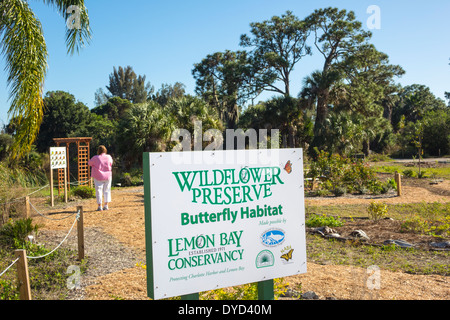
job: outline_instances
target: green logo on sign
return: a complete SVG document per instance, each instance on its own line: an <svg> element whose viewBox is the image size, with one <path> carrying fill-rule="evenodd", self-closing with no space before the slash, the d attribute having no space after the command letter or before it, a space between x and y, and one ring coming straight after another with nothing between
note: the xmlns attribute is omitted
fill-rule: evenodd
<svg viewBox="0 0 450 320"><path fill-rule="evenodd" d="M259 268L269 267L274 265L274 257L271 251L267 250L263 250L257 255L256 260L256 267Z"/></svg>

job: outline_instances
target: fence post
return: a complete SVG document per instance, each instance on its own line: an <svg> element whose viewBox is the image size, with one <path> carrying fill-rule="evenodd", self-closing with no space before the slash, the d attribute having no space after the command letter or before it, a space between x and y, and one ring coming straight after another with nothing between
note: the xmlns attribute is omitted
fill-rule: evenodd
<svg viewBox="0 0 450 320"><path fill-rule="evenodd" d="M3 226L1 225L6 224L9 218L9 204L7 199L3 205L3 206L0 218L0 226Z"/></svg>
<svg viewBox="0 0 450 320"><path fill-rule="evenodd" d="M15 256L19 259L17 263L17 271L19 286L19 296L20 300L32 300L31 295L31 291L29 279L28 265L27 260L26 254L26 250L15 250Z"/></svg>
<svg viewBox="0 0 450 320"><path fill-rule="evenodd" d="M397 195L400 196L401 196L402 192L401 177L400 173L396 172L395 173L395 181L397 185Z"/></svg>
<svg viewBox="0 0 450 320"><path fill-rule="evenodd" d="M30 209L29 196L26 196L24 202L25 200L25 217L26 219L30 218Z"/></svg>
<svg viewBox="0 0 450 320"><path fill-rule="evenodd" d="M77 222L77 226L78 246L78 260L82 260L85 256L84 251L85 246L84 245L84 228L83 223L84 225L83 218L83 206L77 206L77 211L79 211L79 217Z"/></svg>

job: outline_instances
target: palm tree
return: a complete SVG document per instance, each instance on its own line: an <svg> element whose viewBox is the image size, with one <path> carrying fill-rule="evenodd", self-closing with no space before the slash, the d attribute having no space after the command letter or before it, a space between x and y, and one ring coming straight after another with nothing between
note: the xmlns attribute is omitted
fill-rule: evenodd
<svg viewBox="0 0 450 320"><path fill-rule="evenodd" d="M41 23L30 8L27 0L1 0L0 5L0 48L6 64L7 81L10 91L10 98L11 104L8 113L15 121L16 133L12 156L16 158L21 156L25 152L30 150L32 144L35 140L43 117L43 88L47 67L47 58L48 54ZM89 26L89 20L87 11L84 5L84 0L41 0L46 4L55 8L66 20L66 46L69 54L77 52L90 40L91 32Z"/></svg>
<svg viewBox="0 0 450 320"><path fill-rule="evenodd" d="M329 101L336 95L335 88L338 84L340 80L340 75L338 71L334 70L323 71L317 70L310 75L304 78L303 83L303 88L299 95L300 98L306 99L308 108L315 108L316 112L313 143L309 146L314 157L318 155L314 152L314 147L320 146L321 147L326 144L326 128L329 111L329 104L333 101Z"/></svg>
<svg viewBox="0 0 450 320"><path fill-rule="evenodd" d="M122 163L127 171L134 165L142 165L142 152L166 151L169 141L171 133L175 128L174 118L155 101L149 101L138 104L134 104L129 108L125 112L119 123L116 140L117 149L122 158Z"/></svg>

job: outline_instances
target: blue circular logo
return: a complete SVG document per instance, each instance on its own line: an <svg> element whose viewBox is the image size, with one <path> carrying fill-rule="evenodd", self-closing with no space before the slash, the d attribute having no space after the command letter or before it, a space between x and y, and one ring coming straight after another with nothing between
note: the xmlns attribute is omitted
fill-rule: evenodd
<svg viewBox="0 0 450 320"><path fill-rule="evenodd" d="M283 230L279 229L270 229L266 231L261 235L261 240L264 245L270 247L274 247L284 242L285 238L285 233Z"/></svg>

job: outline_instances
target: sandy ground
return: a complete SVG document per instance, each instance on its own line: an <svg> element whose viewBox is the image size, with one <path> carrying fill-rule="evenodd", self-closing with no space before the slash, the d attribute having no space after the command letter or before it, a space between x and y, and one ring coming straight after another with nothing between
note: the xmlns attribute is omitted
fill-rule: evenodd
<svg viewBox="0 0 450 320"><path fill-rule="evenodd" d="M112 190L113 202L109 211L97 212L95 200L86 200L80 203L72 202L42 212L53 218L63 217L76 211L76 205L83 205L85 228L99 230L117 240L117 244L133 251L133 259L130 263L130 267L109 273L92 276L81 293L77 294L77 299L94 300L127 299L139 300L146 299L146 273L144 268L145 260L145 241L143 187L137 187ZM363 300L367 299L430 300L450 300L450 277L433 275L427 276L380 270L381 283L371 284L371 274L365 269L350 266L330 265L320 265L308 262L308 273L287 278L287 282L294 288L301 283L302 292L313 291L322 299L329 298ZM434 192L423 188L403 186L403 197L392 196L381 200L387 203L435 202L450 202L450 196L445 192ZM348 197L338 198L315 198L306 200L306 205L322 205L368 203L373 199L368 198ZM41 218L35 214L36 222L45 224L44 230L59 231L64 235L73 223L72 219L56 221ZM450 181L444 181L438 187L442 190L450 190ZM107 250L97 250L98 254L108 256ZM96 239L92 246L99 246L101 241ZM87 257L91 253L88 243L86 247ZM101 268L101 264L92 268ZM376 288L371 291L368 287Z"/></svg>

